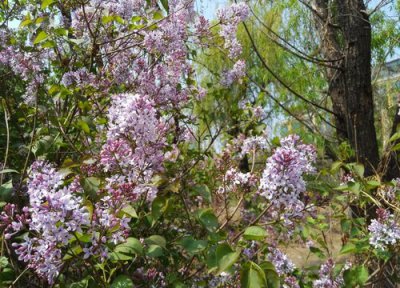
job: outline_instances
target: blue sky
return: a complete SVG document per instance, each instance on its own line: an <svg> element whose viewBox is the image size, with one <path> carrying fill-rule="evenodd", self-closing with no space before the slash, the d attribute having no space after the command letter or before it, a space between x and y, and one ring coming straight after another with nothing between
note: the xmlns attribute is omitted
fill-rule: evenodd
<svg viewBox="0 0 400 288"><path fill-rule="evenodd" d="M211 19L215 18L216 12L219 8L226 6L229 1L225 0L196 0L195 7L197 11L204 15L207 19Z"/></svg>

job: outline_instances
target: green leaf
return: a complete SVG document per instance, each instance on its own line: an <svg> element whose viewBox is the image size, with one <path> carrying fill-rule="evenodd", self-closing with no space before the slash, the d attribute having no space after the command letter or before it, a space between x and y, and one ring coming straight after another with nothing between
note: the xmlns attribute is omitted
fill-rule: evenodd
<svg viewBox="0 0 400 288"><path fill-rule="evenodd" d="M265 261L259 265L263 270L265 274L267 282L267 287L270 288L280 288L280 278L275 269L275 267L271 262Z"/></svg>
<svg viewBox="0 0 400 288"><path fill-rule="evenodd" d="M138 15L134 16L131 18L131 22L137 22L141 20L143 18L140 16L136 16Z"/></svg>
<svg viewBox="0 0 400 288"><path fill-rule="evenodd" d="M77 282L72 283L67 286L69 288L87 288L89 287L89 283L90 281L93 282L93 278L90 276L88 276L83 279Z"/></svg>
<svg viewBox="0 0 400 288"><path fill-rule="evenodd" d="M266 277L264 272L258 265L253 262L247 262L243 267L240 274L241 288L260 288L267 287L267 282Z"/></svg>
<svg viewBox="0 0 400 288"><path fill-rule="evenodd" d="M85 41L85 39L81 38L75 39L72 38L68 39L69 41L77 45L80 45L84 43Z"/></svg>
<svg viewBox="0 0 400 288"><path fill-rule="evenodd" d="M114 20L114 16L112 15L105 15L107 16L103 16L102 19L102 24L107 24L113 21Z"/></svg>
<svg viewBox="0 0 400 288"><path fill-rule="evenodd" d="M397 133L393 134L389 140L389 142L392 142L397 140L400 139L400 132L395 132Z"/></svg>
<svg viewBox="0 0 400 288"><path fill-rule="evenodd" d="M63 258L63 260L66 260L70 259L83 252L83 250L81 246L79 245L77 245L69 249Z"/></svg>
<svg viewBox="0 0 400 288"><path fill-rule="evenodd" d="M367 268L363 266L357 266L345 271L344 271L343 275L346 287L356 287L357 285L361 287L367 282L369 276Z"/></svg>
<svg viewBox="0 0 400 288"><path fill-rule="evenodd" d="M165 238L159 235L152 235L144 240L144 241L146 244L151 245L152 244L157 245L165 249L166 249L166 242Z"/></svg>
<svg viewBox="0 0 400 288"><path fill-rule="evenodd" d="M163 255L164 253L162 247L161 247L157 245L149 245L148 250L146 254L148 256L157 258L156 257L164 256Z"/></svg>
<svg viewBox="0 0 400 288"><path fill-rule="evenodd" d="M96 177L88 177L84 179L83 183L83 187L85 191L92 195L97 194L100 184L100 179Z"/></svg>
<svg viewBox="0 0 400 288"><path fill-rule="evenodd" d="M311 252L317 256L322 259L326 257L325 256L322 250L316 247L313 247L313 246L309 248Z"/></svg>
<svg viewBox="0 0 400 288"><path fill-rule="evenodd" d="M77 123L78 127L82 130L87 134L90 134L90 128L87 122L81 119L77 121Z"/></svg>
<svg viewBox="0 0 400 288"><path fill-rule="evenodd" d="M228 269L237 261L240 256L240 251L233 251L231 247L228 244L224 243L218 246L216 250L216 258L218 266L218 272L220 273L227 270Z"/></svg>
<svg viewBox="0 0 400 288"><path fill-rule="evenodd" d="M62 28L56 28L54 31L57 35L62 36L68 36L69 33L68 29Z"/></svg>
<svg viewBox="0 0 400 288"><path fill-rule="evenodd" d="M112 261L128 261L133 259L133 255L128 255L123 253L117 252L113 252L109 254L109 259Z"/></svg>
<svg viewBox="0 0 400 288"><path fill-rule="evenodd" d="M29 25L29 24L33 23L32 19L30 17L26 19L20 23L19 27L22 28Z"/></svg>
<svg viewBox="0 0 400 288"><path fill-rule="evenodd" d="M115 278L110 287L111 288L133 288L134 286L133 281L126 275L120 275Z"/></svg>
<svg viewBox="0 0 400 288"><path fill-rule="evenodd" d="M362 178L364 175L364 170L365 170L363 165L361 164L355 164L354 166L354 170L357 175Z"/></svg>
<svg viewBox="0 0 400 288"><path fill-rule="evenodd" d="M41 46L41 47L46 48L52 48L56 46L56 43L53 41L46 41L42 43Z"/></svg>
<svg viewBox="0 0 400 288"><path fill-rule="evenodd" d="M121 211L125 214L129 216L130 217L134 218L138 218L138 216L135 209L131 205L127 205L123 207Z"/></svg>
<svg viewBox="0 0 400 288"><path fill-rule="evenodd" d="M17 173L18 174L20 173L16 170L12 169L4 169L0 171L0 174L13 173Z"/></svg>
<svg viewBox="0 0 400 288"><path fill-rule="evenodd" d="M34 46L35 45L47 39L48 37L47 33L44 31L40 31L39 34L38 34L33 42Z"/></svg>
<svg viewBox="0 0 400 288"><path fill-rule="evenodd" d="M251 226L247 228L246 227L245 233L244 231L243 237L248 240L255 240L259 241L263 240L267 237L267 233L265 229L261 227L257 226Z"/></svg>
<svg viewBox="0 0 400 288"><path fill-rule="evenodd" d="M41 156L44 155L49 152L50 149L54 141L54 138L51 136L47 135L37 140L34 144L32 148L32 152L37 156Z"/></svg>
<svg viewBox="0 0 400 288"><path fill-rule="evenodd" d="M77 240L78 240L84 243L90 243L91 241L92 235L90 234L83 234L76 232L78 233L75 233Z"/></svg>
<svg viewBox="0 0 400 288"><path fill-rule="evenodd" d="M274 270L267 269L269 270L264 270L266 276L267 282L267 287L270 288L279 288L281 287L280 282L280 278L276 271Z"/></svg>
<svg viewBox="0 0 400 288"><path fill-rule="evenodd" d="M161 215L165 213L168 208L169 204L169 198L165 197L160 197L159 195L152 203L152 214L154 222L159 219Z"/></svg>
<svg viewBox="0 0 400 288"><path fill-rule="evenodd" d="M208 242L204 240L196 240L191 236L187 236L189 237L184 237L179 243L181 246L191 254L193 255L198 253L204 251L207 246L207 244Z"/></svg>
<svg viewBox="0 0 400 288"><path fill-rule="evenodd" d="M204 199L209 203L213 202L212 201L211 194L209 187L206 185L198 185L193 188L195 194L200 196Z"/></svg>
<svg viewBox="0 0 400 288"><path fill-rule="evenodd" d="M39 17L35 20L35 24L37 24L37 25L43 22L46 18L47 17Z"/></svg>
<svg viewBox="0 0 400 288"><path fill-rule="evenodd" d="M378 181L374 180L369 180L371 181L367 181L367 185L371 186L373 188L378 187L382 184Z"/></svg>
<svg viewBox="0 0 400 288"><path fill-rule="evenodd" d="M343 164L341 161L337 161L333 163L331 167L331 171L334 172L338 170Z"/></svg>
<svg viewBox="0 0 400 288"><path fill-rule="evenodd" d="M43 10L45 9L55 1L53 0L43 0L41 5L41 9Z"/></svg>
<svg viewBox="0 0 400 288"><path fill-rule="evenodd" d="M168 14L169 10L168 0L161 0L160 2L162 6L162 8L164 8Z"/></svg>
<svg viewBox="0 0 400 288"><path fill-rule="evenodd" d="M0 186L0 199L3 201L8 202L11 200L12 196L13 187L12 180L9 180L9 181L5 183Z"/></svg>
<svg viewBox="0 0 400 288"><path fill-rule="evenodd" d="M340 251L340 254L344 254L353 253L356 251L356 246L352 243L346 243L342 248Z"/></svg>
<svg viewBox="0 0 400 288"><path fill-rule="evenodd" d="M397 144L390 149L393 151L395 151L400 150L400 143Z"/></svg>
<svg viewBox="0 0 400 288"><path fill-rule="evenodd" d="M200 222L207 230L211 232L215 232L218 228L219 226L218 219L214 214L212 210L213 209L203 209L198 212L198 217Z"/></svg>
<svg viewBox="0 0 400 288"><path fill-rule="evenodd" d="M0 259L0 268L4 268L8 265L8 261L7 257L1 256Z"/></svg>
<svg viewBox="0 0 400 288"><path fill-rule="evenodd" d="M357 195L357 197L360 193L361 186L360 183L356 182L354 183L350 182L348 185L349 187L349 191L350 191Z"/></svg>
<svg viewBox="0 0 400 288"><path fill-rule="evenodd" d="M125 240L127 241L116 246L114 251L120 253L128 254L129 255L135 254L136 255L142 255L143 253L143 246L141 242L137 239L133 237L130 237Z"/></svg>
<svg viewBox="0 0 400 288"><path fill-rule="evenodd" d="M114 16L115 21L120 24L124 24L125 22L120 16L116 15L117 16Z"/></svg>
<svg viewBox="0 0 400 288"><path fill-rule="evenodd" d="M153 19L157 21L158 20L160 20L164 18L163 14L159 11L156 11L153 15Z"/></svg>

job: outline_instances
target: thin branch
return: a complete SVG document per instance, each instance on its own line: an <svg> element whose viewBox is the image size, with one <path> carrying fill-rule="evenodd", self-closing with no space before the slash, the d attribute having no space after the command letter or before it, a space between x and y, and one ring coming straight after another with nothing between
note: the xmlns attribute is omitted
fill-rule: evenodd
<svg viewBox="0 0 400 288"><path fill-rule="evenodd" d="M311 101L307 99L306 98L295 91L289 86L269 67L260 53L255 43L253 38L250 33L246 24L247 23L242 23L244 27L254 50L257 56L266 70L283 86L294 95L299 98L305 102L314 106L331 114L336 115L336 113L335 113L329 109Z"/></svg>

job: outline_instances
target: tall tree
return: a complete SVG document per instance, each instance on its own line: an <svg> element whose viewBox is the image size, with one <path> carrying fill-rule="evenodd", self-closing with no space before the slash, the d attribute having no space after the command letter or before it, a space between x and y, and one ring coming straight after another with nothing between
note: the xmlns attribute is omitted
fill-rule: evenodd
<svg viewBox="0 0 400 288"><path fill-rule="evenodd" d="M327 78L329 85L329 91L332 101L336 127L338 136L349 141L355 152L358 161L364 164L366 168L366 175L371 175L377 167L379 161L378 146L374 124L374 115L373 98L371 82L371 26L365 4L359 0L334 1L324 0L316 0L311 8L313 12L317 28L320 36L322 47L322 53L326 59L335 64L335 68L327 68Z"/></svg>

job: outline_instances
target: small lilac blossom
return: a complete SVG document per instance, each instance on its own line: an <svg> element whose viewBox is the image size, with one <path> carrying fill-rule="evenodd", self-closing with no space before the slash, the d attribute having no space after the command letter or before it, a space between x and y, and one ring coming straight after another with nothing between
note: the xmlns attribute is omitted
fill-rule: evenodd
<svg viewBox="0 0 400 288"><path fill-rule="evenodd" d="M37 161L31 165L31 171L27 185L30 205L29 210L31 219L29 223L29 230L38 236L35 237L25 236L23 243L13 243L13 248L15 246L18 259L28 263L28 267L33 269L42 277L46 278L51 285L59 273L62 266L62 248L68 247L69 240L73 238L73 232L82 232L82 227L89 225L89 213L86 208L81 207L82 198L76 194L81 191L78 181L74 181L68 186L62 186L64 178L63 174L59 173L53 166L45 162Z"/></svg>
<svg viewBox="0 0 400 288"><path fill-rule="evenodd" d="M272 156L268 158L266 167L260 182L260 195L271 201L271 203L277 206L289 207L295 205L297 205L300 195L306 191L305 182L303 178L303 174L315 172L313 165L316 159L316 152L314 147L310 145L306 145L302 143L297 135L291 135L281 140L281 146L276 149Z"/></svg>
<svg viewBox="0 0 400 288"><path fill-rule="evenodd" d="M276 272L281 276L283 275L292 273L295 269L295 265L293 263L287 256L287 255L282 252L277 248L269 248L270 251L268 255L268 260L272 262L274 264Z"/></svg>
<svg viewBox="0 0 400 288"><path fill-rule="evenodd" d="M44 81L44 75L42 71L44 66L41 60L42 56L44 56L39 53L21 51L12 46L8 46L8 47L0 52L0 64L2 64L10 67L12 71L24 81L26 81L27 85L26 90L24 95L24 99L27 104L33 104L34 102L40 85L42 85Z"/></svg>
<svg viewBox="0 0 400 288"><path fill-rule="evenodd" d="M245 20L248 16L248 7L245 3L241 2L241 3L231 5L227 8L217 10L217 17L221 25L219 34L224 40L224 48L228 50L230 58L234 58L238 57L242 50L242 48L236 37L237 27L240 22Z"/></svg>
<svg viewBox="0 0 400 288"><path fill-rule="evenodd" d="M246 154L251 154L259 150L264 150L268 148L268 144L266 136L262 135L263 136L255 136L247 138L244 140L241 148L241 155L243 156Z"/></svg>
<svg viewBox="0 0 400 288"><path fill-rule="evenodd" d="M393 215L389 212L382 208L377 209L377 215L378 215L377 219L373 219L367 229L370 231L370 236L369 243L376 249L381 250L385 250L391 245L395 245L400 239L400 227Z"/></svg>
<svg viewBox="0 0 400 288"><path fill-rule="evenodd" d="M300 288L300 285L299 285L297 280L295 276L287 276L289 277L285 277L284 283L285 283L283 287L286 288Z"/></svg>
<svg viewBox="0 0 400 288"><path fill-rule="evenodd" d="M255 106L257 107L252 108L252 112L255 119L260 120L264 117L265 117L265 113L263 107L259 106Z"/></svg>
<svg viewBox="0 0 400 288"><path fill-rule="evenodd" d="M234 65L232 69L223 73L221 81L222 86L228 86L237 81L241 82L240 81L246 74L246 65L244 60L238 60Z"/></svg>
<svg viewBox="0 0 400 288"><path fill-rule="evenodd" d="M16 234L21 231L24 227L30 223L29 207L24 207L20 212L15 204L7 203L3 208L3 210L0 215L0 231L4 231L4 235L6 239L9 239Z"/></svg>
<svg viewBox="0 0 400 288"><path fill-rule="evenodd" d="M163 120L158 118L154 102L145 96L126 94L121 94L113 96L113 101L108 113L109 122L107 134L107 143L104 145L100 154L100 161L104 168L104 172L111 172L114 174L107 179L107 189L114 190L123 184L130 185L132 189L123 191L131 193L127 196L132 199L137 198L141 195L146 195L148 200L154 199L156 192L156 187L150 184L152 177L163 169L162 165L164 158L165 137L166 125Z"/></svg>
<svg viewBox="0 0 400 288"><path fill-rule="evenodd" d="M381 191L385 199L386 199L389 201L393 201L396 199L396 195L400 190L400 178L396 178L391 181L392 186L388 186L381 189Z"/></svg>
<svg viewBox="0 0 400 288"><path fill-rule="evenodd" d="M328 259L325 263L321 265L319 272L319 279L313 281L313 288L338 288L343 287L344 283L343 276L343 274L341 273L335 276L334 273L335 264L333 260L332 259Z"/></svg>
<svg viewBox="0 0 400 288"><path fill-rule="evenodd" d="M354 181L354 177L351 173L347 173L343 175L340 179L340 185L345 185L349 183L347 182L354 182L355 180Z"/></svg>
<svg viewBox="0 0 400 288"><path fill-rule="evenodd" d="M232 191L238 188L239 187L250 187L256 185L256 177L249 172L245 173L243 173L234 168L230 168L225 174L223 179L223 183L224 185L218 188L218 194L224 194L228 192Z"/></svg>

